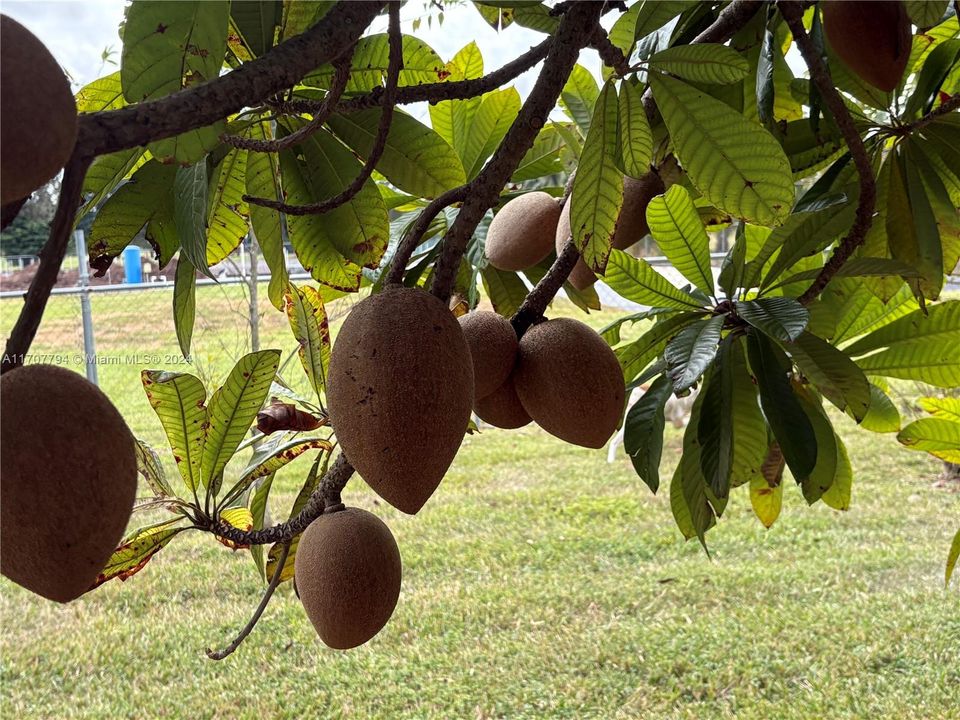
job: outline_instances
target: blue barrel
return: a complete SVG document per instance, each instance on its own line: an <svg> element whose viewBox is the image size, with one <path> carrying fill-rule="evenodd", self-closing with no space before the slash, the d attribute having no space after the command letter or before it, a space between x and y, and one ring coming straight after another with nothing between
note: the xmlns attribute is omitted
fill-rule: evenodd
<svg viewBox="0 0 960 720"><path fill-rule="evenodd" d="M141 247L132 245L125 248L123 252L123 262L125 274L125 278L124 282L130 284L137 284L143 282L141 259Z"/></svg>

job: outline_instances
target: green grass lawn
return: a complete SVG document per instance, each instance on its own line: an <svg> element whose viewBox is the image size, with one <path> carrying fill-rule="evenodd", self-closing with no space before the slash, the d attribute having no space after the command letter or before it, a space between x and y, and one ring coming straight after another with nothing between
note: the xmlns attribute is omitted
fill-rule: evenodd
<svg viewBox="0 0 960 720"><path fill-rule="evenodd" d="M865 433L838 416L856 473L851 510L841 514L821 505L807 508L796 486L788 487L781 519L768 531L753 517L744 487L735 492L726 515L709 535L713 561L675 530L666 490L653 497L623 456L608 466L604 453L571 447L532 427L470 435L438 492L417 517L404 516L380 502L355 479L344 494L347 502L372 510L391 525L406 565L403 590L394 618L372 642L351 652L330 651L318 640L290 586L282 586L255 631L237 653L219 664L205 658L204 648L226 644L251 614L263 589L247 552L231 552L207 535L180 535L135 578L109 584L65 607L44 601L5 580L0 581L2 673L0 715L6 718L706 718L956 718L960 691L960 593L941 584L945 555L960 518L960 495L931 486L940 465L925 455L900 449L894 437ZM102 354L176 353L166 291L94 298L99 350ZM242 349L242 299L237 289L203 288L195 353L202 376L221 381ZM140 388L138 364L102 365L101 382L139 436L162 448L162 432ZM79 351L75 298L54 298L33 352ZM293 342L282 314L265 309L261 346L292 350ZM298 488L300 460L274 484L274 515L285 514ZM671 473L679 451L680 432L668 430L663 473ZM10 300L0 304L0 329L6 332L15 318ZM601 312L589 321L599 327L613 315ZM146 328L141 317L155 318L156 327ZM289 365L288 379L302 373Z"/></svg>

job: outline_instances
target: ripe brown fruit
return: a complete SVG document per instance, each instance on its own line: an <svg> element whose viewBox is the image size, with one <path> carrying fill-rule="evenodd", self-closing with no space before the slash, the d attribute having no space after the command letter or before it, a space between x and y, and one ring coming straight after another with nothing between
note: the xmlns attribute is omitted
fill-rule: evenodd
<svg viewBox="0 0 960 720"><path fill-rule="evenodd" d="M485 251L490 264L503 271L522 271L535 265L547 256L553 247L555 233L561 210L555 198L545 192L534 191L510 200L493 218L486 236Z"/></svg>
<svg viewBox="0 0 960 720"><path fill-rule="evenodd" d="M0 18L0 204L4 205L27 196L55 175L67 162L75 144L77 132L77 110L68 79L54 58L37 37L13 19L3 14Z"/></svg>
<svg viewBox="0 0 960 720"><path fill-rule="evenodd" d="M0 380L0 535L0 570L5 576L45 598L66 603L90 589L121 539L129 520L137 488L137 467L134 438L118 411L98 388L76 373L51 365L29 365L5 373Z"/></svg>
<svg viewBox="0 0 960 720"><path fill-rule="evenodd" d="M518 362L513 375L516 391L525 411L546 431L570 443L593 448L601 448L616 430L624 409L625 387L621 369L614 353L596 332L581 322L571 319L561 318L540 323L531 327L520 340Z"/></svg>
<svg viewBox="0 0 960 720"><path fill-rule="evenodd" d="M459 321L471 353L474 372L474 384L475 398L484 398L496 390L506 382L515 364L518 342L515 331L508 320L495 312L485 311L475 311L459 317Z"/></svg>
<svg viewBox="0 0 960 720"><path fill-rule="evenodd" d="M469 348L458 322L443 302L421 289L392 286L357 303L344 322L334 345L329 366L328 405L329 415L344 453L359 474L382 498L403 512L415 514L436 489L456 454L468 425L474 397L473 368Z"/></svg>
<svg viewBox="0 0 960 720"><path fill-rule="evenodd" d="M496 427L504 429L516 429L531 423L531 417L524 408L517 395L512 375L494 392L476 401L474 408L477 415L485 422Z"/></svg>
<svg viewBox="0 0 960 720"><path fill-rule="evenodd" d="M305 610L322 641L333 649L349 649L366 643L384 627L396 606L401 586L402 572L400 553L394 538L388 527L377 516L358 508L348 508L323 514L309 526L300 538L294 562L296 587Z"/></svg>
<svg viewBox="0 0 960 720"><path fill-rule="evenodd" d="M664 183L658 174L651 171L638 180L630 177L624 177L623 203L611 246L617 249L626 249L640 240L650 232L646 220L646 209L651 199L664 191ZM590 268L581 259L576 263L567 280L578 290L584 290L596 281L596 277ZM572 204L568 201L564 206L557 228L555 239L555 248L558 254L563 250L571 235L570 209Z"/></svg>
<svg viewBox="0 0 960 720"><path fill-rule="evenodd" d="M903 3L898 0L834 0L820 4L823 9L823 27L830 45L839 58L857 75L865 81L885 92L893 91L900 82L911 52L912 45L911 24Z"/></svg>

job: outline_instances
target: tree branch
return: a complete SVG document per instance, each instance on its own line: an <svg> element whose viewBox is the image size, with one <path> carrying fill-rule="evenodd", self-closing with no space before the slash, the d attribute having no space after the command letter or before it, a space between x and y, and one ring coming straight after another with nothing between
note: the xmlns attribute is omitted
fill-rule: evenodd
<svg viewBox="0 0 960 720"><path fill-rule="evenodd" d="M211 124L290 87L315 68L340 56L355 43L383 7L383 1L340 2L313 26L303 33L276 46L260 57L218 78L156 100L139 103L117 110L80 115L77 146L85 154L95 156L142 145Z"/></svg>
<svg viewBox="0 0 960 720"><path fill-rule="evenodd" d="M413 252L420 243L433 219L446 207L456 202L462 201L467 195L470 185L466 184L447 191L436 198L423 208L416 221L407 234L401 239L390 265L390 269L385 279L385 284L397 284L402 283L407 264Z"/></svg>
<svg viewBox="0 0 960 720"><path fill-rule="evenodd" d="M545 123L577 59L580 50L590 39L586 30L595 24L602 8L601 3L577 2L563 16L556 37L533 89L494 155L478 176L471 182L468 195L455 221L444 237L442 251L434 270L434 276L431 292L443 301L448 299L467 243L485 213L498 202L500 192Z"/></svg>
<svg viewBox="0 0 960 720"><path fill-rule="evenodd" d="M267 140L227 134L220 135L220 140L226 144L249 151L278 153L302 141L318 130L326 121L333 112L342 95L350 76L352 53L334 61L335 70L330 88L318 107L312 119L305 125L294 132L281 138Z"/></svg>
<svg viewBox="0 0 960 720"><path fill-rule="evenodd" d="M891 134L901 136L910 134L929 125L934 122L940 117L948 114L960 108L960 92L942 103L938 107L922 117L916 120L891 129Z"/></svg>
<svg viewBox="0 0 960 720"><path fill-rule="evenodd" d="M264 593L258 606L248 622L233 641L223 649L217 651L207 648L206 653L211 660L221 660L232 654L252 631L280 583L284 566L290 550L290 543L286 542L282 546L276 569L267 588Z"/></svg>
<svg viewBox="0 0 960 720"><path fill-rule="evenodd" d="M56 282L68 244L75 214L80 204L83 180L92 158L76 148L65 167L57 209L51 225L50 234L39 254L40 260L38 271L31 282L22 309L7 341L0 373L6 372L22 364L36 334L50 294Z"/></svg>
<svg viewBox="0 0 960 720"><path fill-rule="evenodd" d="M269 528L253 531L244 531L222 521L208 524L204 529L239 544L269 544L289 541L301 533L317 518L323 513L326 507L340 503L340 494L355 470L341 452L322 478L319 484L299 514L285 523L281 523Z"/></svg>
<svg viewBox="0 0 960 720"><path fill-rule="evenodd" d="M860 190L855 220L849 232L837 245L832 255L813 282L798 299L803 304L809 304L821 293L833 277L864 241L867 233L872 224L876 198L876 182L868 153L843 100L832 81L828 71L803 25L802 18L804 5L800 2L779 0L778 6L810 71L811 78L833 116L849 148L859 176Z"/></svg>
<svg viewBox="0 0 960 720"><path fill-rule="evenodd" d="M293 205L270 199L244 195L243 200L249 203L273 209L291 215L319 215L334 209L350 201L361 189L372 174L384 151L393 116L399 74L403 64L402 36L400 32L399 7L398 2L391 2L389 8L389 58L385 90L382 95L382 111L374 144L361 170L348 187L338 194L323 201L307 205Z"/></svg>

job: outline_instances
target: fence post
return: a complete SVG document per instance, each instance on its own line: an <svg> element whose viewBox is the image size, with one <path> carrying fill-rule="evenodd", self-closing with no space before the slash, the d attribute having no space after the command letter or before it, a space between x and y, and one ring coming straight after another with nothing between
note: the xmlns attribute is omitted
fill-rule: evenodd
<svg viewBox="0 0 960 720"><path fill-rule="evenodd" d="M87 255L84 232L81 228L74 231L75 246L78 258L78 276L80 288L80 297L84 346L84 358L86 369L86 377L93 385L98 385L98 380L94 331L90 301Z"/></svg>

